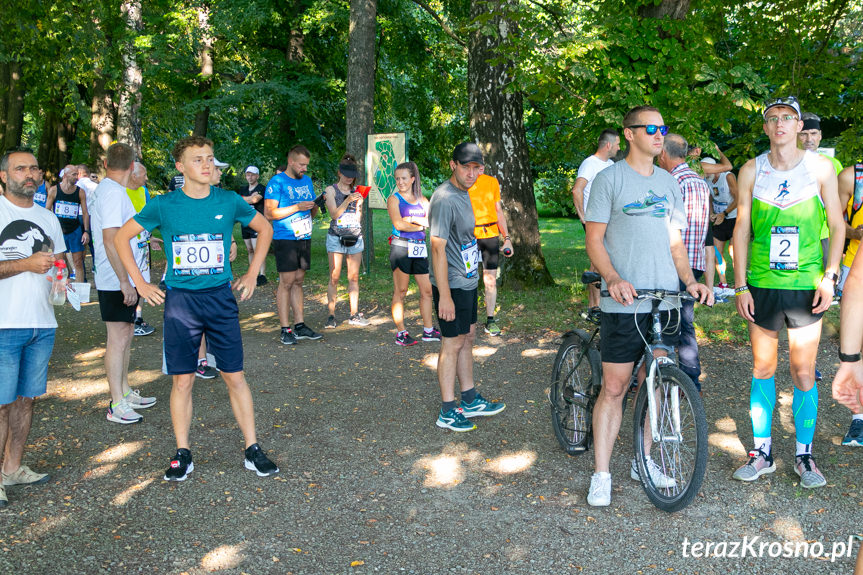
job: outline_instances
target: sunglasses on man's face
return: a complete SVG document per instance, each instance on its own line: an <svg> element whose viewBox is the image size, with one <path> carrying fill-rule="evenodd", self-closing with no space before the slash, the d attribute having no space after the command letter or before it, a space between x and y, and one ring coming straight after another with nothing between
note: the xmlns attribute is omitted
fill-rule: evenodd
<svg viewBox="0 0 863 575"><path fill-rule="evenodd" d="M645 128L646 135L654 135L658 130L664 137L668 132L668 126L664 125L658 125L651 124L647 125L632 125L627 128L633 130L639 128Z"/></svg>

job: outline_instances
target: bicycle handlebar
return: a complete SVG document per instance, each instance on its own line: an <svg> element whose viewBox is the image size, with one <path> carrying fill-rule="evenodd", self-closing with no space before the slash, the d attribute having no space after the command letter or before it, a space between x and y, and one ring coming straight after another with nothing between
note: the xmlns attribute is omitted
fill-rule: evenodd
<svg viewBox="0 0 863 575"><path fill-rule="evenodd" d="M667 297L676 297L682 300L695 302L699 300L688 293L684 292L669 290L656 290L636 289L637 299L664 299ZM601 290L600 295L603 297L611 297L609 292L606 290Z"/></svg>

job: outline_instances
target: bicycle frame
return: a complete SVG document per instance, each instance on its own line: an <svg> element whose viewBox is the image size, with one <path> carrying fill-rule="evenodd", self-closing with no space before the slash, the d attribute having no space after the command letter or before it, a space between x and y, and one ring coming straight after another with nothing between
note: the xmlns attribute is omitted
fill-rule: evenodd
<svg viewBox="0 0 863 575"><path fill-rule="evenodd" d="M641 364L649 365L643 384L647 385L648 414L650 421L651 436L655 442L663 441L682 441L680 421L679 398L675 385L672 389L671 397L672 411L672 427L673 435L662 438L658 428L658 418L655 382L656 372L661 365L673 365L677 363L671 356L674 352L674 347L662 344L662 327L659 306L666 292L656 292L655 296L651 297L652 308L651 313L652 319L651 340L646 345L643 360L637 364L634 369L638 370ZM669 355L661 356L654 356L654 350L665 350Z"/></svg>

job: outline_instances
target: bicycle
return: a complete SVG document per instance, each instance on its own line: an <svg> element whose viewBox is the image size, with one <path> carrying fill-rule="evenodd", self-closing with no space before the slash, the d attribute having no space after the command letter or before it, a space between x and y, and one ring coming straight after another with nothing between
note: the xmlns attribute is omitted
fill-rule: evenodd
<svg viewBox="0 0 863 575"><path fill-rule="evenodd" d="M633 438L636 464L643 488L650 501L661 510L669 512L677 511L688 506L702 485L707 464L707 422L700 395L689 377L678 368L673 349L663 344L661 338L663 330L659 307L663 301L693 299L688 294L662 290L637 290L639 305L651 302L651 329L649 337L642 333L646 351L634 366L629 389L623 400L625 410L628 394L636 390L633 418ZM570 455L577 455L589 450L592 440L592 412L602 384L602 371L599 347L600 313L593 309L581 315L595 326L591 335L582 330L567 331L555 359L549 396L554 433L562 448ZM648 457L653 460L665 476L673 480L662 486L656 485L647 468ZM585 272L582 277L583 284L596 284L600 276L593 272ZM647 366L644 382L639 385L637 377L641 366ZM654 357L653 353L657 349L665 350L670 355Z"/></svg>

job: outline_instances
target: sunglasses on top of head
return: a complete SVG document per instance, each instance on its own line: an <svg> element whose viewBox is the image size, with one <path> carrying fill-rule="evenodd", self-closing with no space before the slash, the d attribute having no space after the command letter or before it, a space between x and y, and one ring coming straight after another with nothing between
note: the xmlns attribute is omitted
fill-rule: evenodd
<svg viewBox="0 0 863 575"><path fill-rule="evenodd" d="M668 132L668 126L662 125L648 124L650 125L632 125L627 127L632 130L639 128L645 128L646 135L654 135L658 130L664 137Z"/></svg>
<svg viewBox="0 0 863 575"><path fill-rule="evenodd" d="M800 104L797 98L793 96L784 97L776 98L765 101L764 105L766 109L767 108L779 105L783 105L794 108Z"/></svg>

